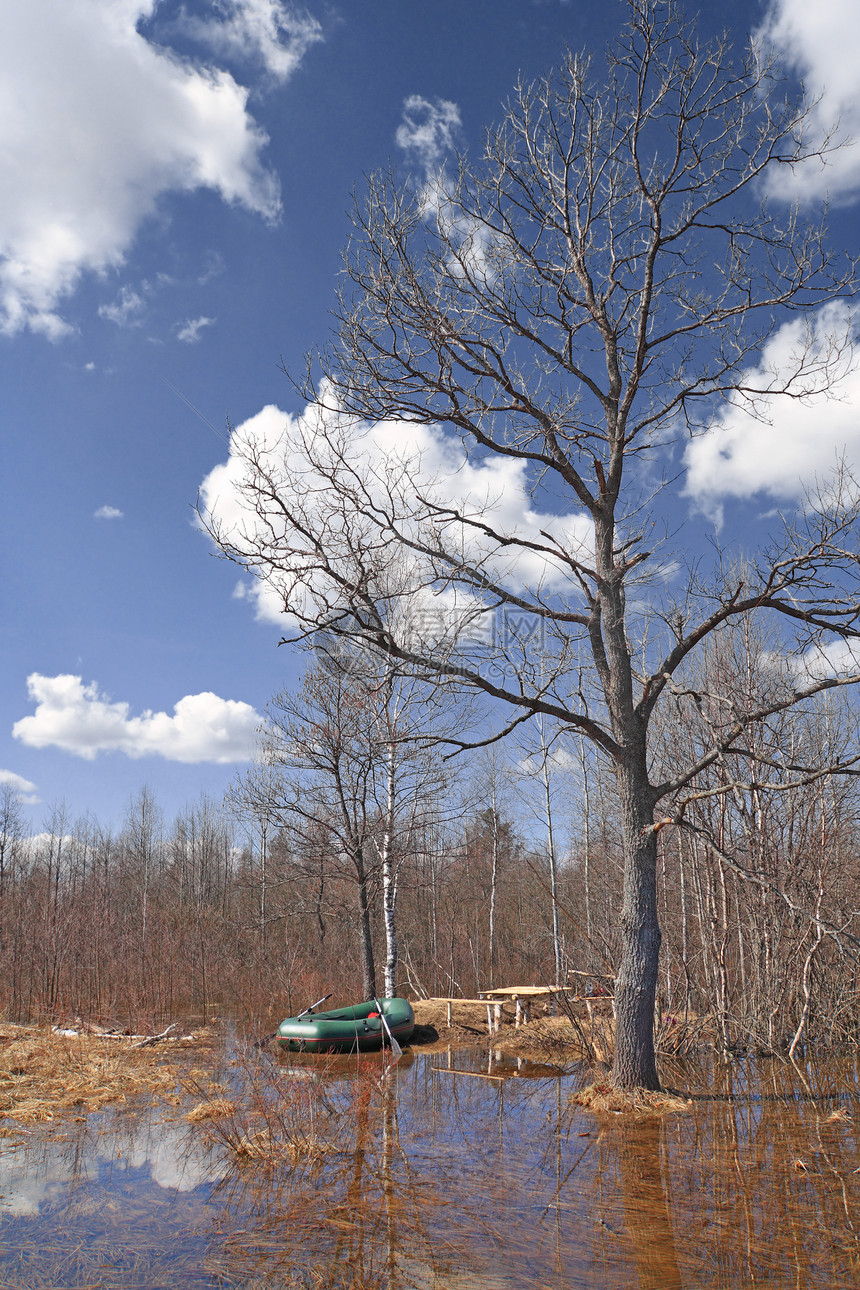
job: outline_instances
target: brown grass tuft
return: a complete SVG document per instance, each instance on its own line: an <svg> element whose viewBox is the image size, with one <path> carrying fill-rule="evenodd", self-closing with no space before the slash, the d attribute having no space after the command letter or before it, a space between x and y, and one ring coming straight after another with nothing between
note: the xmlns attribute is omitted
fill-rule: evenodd
<svg viewBox="0 0 860 1290"><path fill-rule="evenodd" d="M656 1092L643 1089L618 1089L610 1084L601 1082L589 1085L571 1095L571 1101L597 1114L627 1114L637 1116L655 1116L682 1113L692 1109L692 1101L667 1091Z"/></svg>
<svg viewBox="0 0 860 1290"><path fill-rule="evenodd" d="M197 1104L187 1112L184 1118L191 1123L196 1123L210 1119L228 1116L235 1114L237 1108L236 1103L225 1098L221 1097L203 1101Z"/></svg>
<svg viewBox="0 0 860 1290"><path fill-rule="evenodd" d="M331 1154L337 1153L338 1149L335 1144L313 1134L293 1133L284 1138L276 1137L268 1128L227 1139L227 1144L238 1161L243 1161L273 1165L282 1160L295 1164L319 1161ZM219 1140L224 1140L223 1135L219 1135Z"/></svg>

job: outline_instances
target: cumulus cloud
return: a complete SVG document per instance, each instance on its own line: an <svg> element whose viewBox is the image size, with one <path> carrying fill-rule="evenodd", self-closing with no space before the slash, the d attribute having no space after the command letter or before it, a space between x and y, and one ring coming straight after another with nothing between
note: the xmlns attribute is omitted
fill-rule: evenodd
<svg viewBox="0 0 860 1290"><path fill-rule="evenodd" d="M780 60L803 80L809 97L817 101L810 115L808 140L812 144L821 144L836 126L835 139L846 145L828 156L826 164L811 160L793 171L783 168L774 173L771 189L777 195L791 199L815 198L825 194L835 197L856 196L860 188L860 147L845 141L860 139L860 82L856 73L860 58L860 25L854 0L820 0L814 5L805 0L772 0L763 25L756 34L757 41L772 48Z"/></svg>
<svg viewBox="0 0 860 1290"><path fill-rule="evenodd" d="M793 661L794 671L804 679L817 680L834 676L842 676L860 671L860 641L835 638L829 642L812 646L804 654L800 660Z"/></svg>
<svg viewBox="0 0 860 1290"><path fill-rule="evenodd" d="M318 22L306 13L301 13L279 0L216 0L214 7L217 18L205 19L186 15L181 25L189 34L206 44L218 54L261 61L267 72L279 82L284 82L296 68L309 47L322 39L322 31Z"/></svg>
<svg viewBox="0 0 860 1290"><path fill-rule="evenodd" d="M157 0L7 0L0 8L0 77L4 90L0 127L0 330L10 334L27 327L55 339L70 329L58 309L86 271L101 272L121 265L141 224L166 193L211 188L226 202L238 203L270 220L280 209L277 179L262 165L261 151L268 139L247 111L248 91L219 67L194 65L148 40L137 27L155 13ZM223 12L228 33L240 16L248 29L255 14L264 29L267 16L288 20L284 6L258 2L230 4ZM140 307L129 290L102 313L117 322L128 322ZM308 44L299 40L281 74L286 76Z"/></svg>
<svg viewBox="0 0 860 1290"><path fill-rule="evenodd" d="M27 678L29 696L36 704L35 713L14 723L13 736L34 748L56 747L91 761L101 752L118 751L132 758L154 756L185 763L213 762L223 764L248 760L253 756L261 716L247 703L222 699L210 691L187 696L174 705L173 713L145 711L139 716L131 716L129 703L112 701L100 693L96 683L84 684L80 675L45 676L34 672Z"/></svg>
<svg viewBox="0 0 860 1290"><path fill-rule="evenodd" d="M721 515L720 497L750 498L759 493L788 500L802 496L806 487L832 470L841 458L860 468L860 361L851 346L857 323L844 304L828 306L807 319L796 319L778 328L764 348L760 364L744 374L742 385L759 390L777 390L796 374L790 388L794 397L766 393L751 404L739 402L723 407L706 433L689 445L684 456L687 473L685 493L719 522Z"/></svg>
<svg viewBox="0 0 860 1290"><path fill-rule="evenodd" d="M103 505L94 512L94 518L108 520L123 518L124 514L121 510L110 505Z"/></svg>
<svg viewBox="0 0 860 1290"><path fill-rule="evenodd" d="M371 504L383 509L396 496L404 533L425 541L434 528L449 549L460 552L510 589L539 588L548 594L569 592L571 575L563 557L552 554L552 545L575 558L588 559L593 546L591 522L583 513L557 514L536 510L531 497L526 463L502 455L470 460L459 440L437 427L395 422L356 425L314 404L294 418L271 404L232 431L229 460L213 469L200 486L200 511L216 530L263 542L267 535L281 538L292 568L311 596L315 595L314 544L303 545L300 535L286 531L277 507L255 511L244 488L249 449L273 482L276 492L304 513L310 533L342 530L344 505L327 483L333 470L364 492ZM248 587L241 583L234 594L254 599L258 617L283 623L284 596L298 596L289 573L262 567L264 578ZM413 607L423 593L422 611L444 610L449 622L474 616L477 602L450 587L443 595L413 591ZM379 547L383 559L392 544L367 518L353 512L348 520L354 539L367 553ZM429 586L428 570L416 564L409 573L415 586ZM502 536L501 541L485 531L486 524ZM540 544L544 550L530 550L531 542Z"/></svg>
<svg viewBox="0 0 860 1290"><path fill-rule="evenodd" d="M184 343L194 344L199 341L201 333L204 328L212 325L216 320L213 318L202 316L192 320L188 319L185 324L181 326L177 333L178 340Z"/></svg>

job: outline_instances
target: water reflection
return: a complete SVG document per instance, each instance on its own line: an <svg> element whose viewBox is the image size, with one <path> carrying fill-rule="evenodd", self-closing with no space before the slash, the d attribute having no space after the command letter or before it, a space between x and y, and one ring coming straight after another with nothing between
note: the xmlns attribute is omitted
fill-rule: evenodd
<svg viewBox="0 0 860 1290"><path fill-rule="evenodd" d="M791 1069L783 1063L677 1068L671 1082L693 1092L690 1114L659 1119L595 1118L569 1101L582 1072L550 1077L548 1070L457 1051L412 1057L384 1076L379 1057L342 1059L326 1065L303 1058L265 1065L275 1101L309 1107L320 1092L318 1131L324 1149L242 1165L206 1142L201 1126L153 1114L98 1117L57 1139L0 1140L0 1282L4 1285L376 1288L380 1290L510 1290L514 1287L638 1287L642 1290L743 1286L828 1288L860 1283L860 1146L855 1128L860 1081L854 1060Z"/></svg>
<svg viewBox="0 0 860 1290"><path fill-rule="evenodd" d="M0 1145L0 1212L20 1216L33 1215L61 1201L67 1206L70 1200L103 1175L106 1165L113 1176L123 1172L139 1173L158 1187L186 1192L224 1176L227 1163L216 1159L193 1126L180 1121L165 1121L161 1114L151 1112L128 1116L112 1115L107 1123L99 1116L98 1126L67 1132L58 1138L29 1135Z"/></svg>

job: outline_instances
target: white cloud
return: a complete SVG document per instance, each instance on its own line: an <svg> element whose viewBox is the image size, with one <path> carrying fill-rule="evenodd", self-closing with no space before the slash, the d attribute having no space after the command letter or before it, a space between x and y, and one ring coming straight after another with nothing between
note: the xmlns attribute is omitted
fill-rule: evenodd
<svg viewBox="0 0 860 1290"><path fill-rule="evenodd" d="M98 310L99 316L120 326L130 326L139 325L141 320L140 316L145 308L145 302L142 296L129 286L123 286L114 304L102 304Z"/></svg>
<svg viewBox="0 0 860 1290"><path fill-rule="evenodd" d="M18 800L25 804L37 804L40 800L37 793L37 787L34 783L11 771L0 769L0 785L6 784L16 793Z"/></svg>
<svg viewBox="0 0 860 1290"><path fill-rule="evenodd" d="M461 129L461 120L458 106L447 99L428 100L419 95L413 95L404 101L402 122L395 134L396 143L424 173L424 182L419 195L420 210L425 220L435 224L452 249L447 265L454 275L468 274L488 284L494 280L505 257L505 240L501 235L491 232L485 224L464 214L455 196L445 166L446 159L456 148Z"/></svg>
<svg viewBox="0 0 860 1290"><path fill-rule="evenodd" d="M295 69L309 47L323 38L319 23L307 14L298 12L281 0L217 0L213 7L219 16L213 20L185 16L182 25L189 34L202 41L218 54L262 61L268 73L280 82L284 82Z"/></svg>
<svg viewBox="0 0 860 1290"><path fill-rule="evenodd" d="M860 641L852 639L835 638L826 643L818 643L810 647L800 658L792 657L780 661L791 669L794 674L804 682L814 681L837 676L842 677L860 671Z"/></svg>
<svg viewBox="0 0 860 1290"><path fill-rule="evenodd" d="M36 785L13 772L4 769L0 769L0 784L8 784L18 792L26 792L30 793L36 791Z"/></svg>
<svg viewBox="0 0 860 1290"><path fill-rule="evenodd" d="M129 703L112 701L100 694L96 683L84 685L81 676L63 675L48 677L33 672L27 681L30 698L36 702L35 713L14 723L12 734L27 745L38 748L55 747L92 761L100 752L117 751L130 757L157 756L184 763L213 762L223 764L248 760L253 756L261 716L247 703L222 699L209 691L184 697L174 706L173 715L145 710L139 717L129 716Z"/></svg>
<svg viewBox="0 0 860 1290"><path fill-rule="evenodd" d="M451 101L442 99L428 100L419 95L413 95L404 100L402 124L398 127L395 138L398 146L419 163L428 175L438 169L454 149L461 129L461 120L458 106Z"/></svg>
<svg viewBox="0 0 860 1290"><path fill-rule="evenodd" d="M773 0L755 39L772 46L778 57L804 81L808 96L818 100L809 120L809 143L820 144L837 125L837 140L860 140L860 80L856 74L860 59L860 24L855 0L819 0L813 5L807 0ZM860 187L860 148L853 142L830 155L825 166L813 160L792 171L784 167L773 172L771 191L782 197L801 200L828 194L833 197L856 195Z"/></svg>
<svg viewBox="0 0 860 1290"><path fill-rule="evenodd" d="M178 340L182 342L192 344L199 341L201 332L204 328L213 324L216 320L213 318L202 316L196 319L189 320L178 330L177 335Z"/></svg>
<svg viewBox="0 0 860 1290"><path fill-rule="evenodd" d="M0 7L0 83L3 87L0 128L0 330L10 334L27 327L55 339L70 329L57 310L86 271L101 272L122 264L140 226L165 193L207 188L270 219L279 213L278 183L259 157L267 138L247 111L248 92L221 68L192 65L146 39L137 26L155 12L157 0L6 0ZM125 321L122 295L117 305L106 306Z"/></svg>
<svg viewBox="0 0 860 1290"><path fill-rule="evenodd" d="M270 405L231 432L229 461L214 468L200 486L201 513L226 533L281 536L297 569L314 562L313 547L304 548L299 534L287 533L277 507L259 514L247 505L244 489L248 445L271 476L277 492L303 510L312 533L340 527L342 503L328 485L327 476L334 469L361 486L379 507L393 498L403 517L402 530L425 540L436 526L449 550L462 549L468 561L483 563L489 574L511 588L540 587L548 594L571 591L571 573L562 560L517 543L533 541L547 547L552 539L567 553L587 559L593 543L590 519L578 511L563 515L536 511L531 498L526 463L499 455L470 461L460 441L439 428L396 422L357 425L312 405L298 418ZM255 599L258 618L282 622L283 598L291 584L289 576L273 576L233 594ZM354 534L363 531L365 551L391 548L389 537L378 533L372 522L354 512L350 519ZM426 593L426 606L468 616L468 598L449 590L444 598ZM476 524L431 515L432 507L451 508ZM478 524L487 523L512 543L505 545L482 532ZM419 583L426 571L412 569ZM314 595L314 575L310 575L309 594Z"/></svg>
<svg viewBox="0 0 860 1290"><path fill-rule="evenodd" d="M761 493L784 499L798 498L817 478L831 472L841 458L860 467L860 360L847 345L855 325L846 305L830 305L808 319L796 319L778 328L765 346L759 366L744 374L743 384L760 390L777 388L802 365L802 374L792 387L796 397L765 395L757 399L754 408L740 403L724 406L707 432L689 445L684 456L687 473L685 491L702 509L720 521L720 497L748 498Z"/></svg>
<svg viewBox="0 0 860 1290"><path fill-rule="evenodd" d="M120 509L109 505L104 505L94 512L94 518L108 520L123 518L124 514Z"/></svg>

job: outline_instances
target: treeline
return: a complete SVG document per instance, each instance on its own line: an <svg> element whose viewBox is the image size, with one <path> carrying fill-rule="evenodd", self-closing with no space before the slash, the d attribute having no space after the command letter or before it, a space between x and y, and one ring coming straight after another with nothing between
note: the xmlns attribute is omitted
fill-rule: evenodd
<svg viewBox="0 0 860 1290"><path fill-rule="evenodd" d="M288 829L250 838L228 804L201 799L167 827L149 790L143 790L130 805L123 828L114 835L88 819L72 823L56 810L42 835L26 837L12 794L7 794L0 888L0 1010L12 1020L80 1016L126 1019L184 1014L247 1017L288 1014L330 991L344 999L362 992L361 930L355 881L326 853L295 842ZM551 913L539 856L507 821L486 810L414 842L414 850L399 863L400 991L416 994L469 994L491 982L494 958L496 978L548 979L553 963ZM371 868L368 878L374 952L380 965L384 955L380 875ZM491 956L487 913L494 898L494 948Z"/></svg>
<svg viewBox="0 0 860 1290"><path fill-rule="evenodd" d="M548 739L459 756L442 766L426 737L421 704L407 722L402 695L312 670L299 696L277 696L271 715L274 742L223 803L201 799L168 824L149 790L139 792L116 833L53 810L39 836L29 837L13 789L0 789L0 1010L9 1018L85 1016L118 1019L224 1015L247 1019L288 1015L330 991L340 1000L393 990L414 996L469 995L498 984L567 982L611 992L619 948L623 863L620 821L614 816L611 773L582 743ZM752 728L744 746L707 760L694 788L676 796L658 834L662 942L657 1029L666 1047L695 1038L724 1050L772 1050L855 1039L860 1011L860 787L854 774L806 774L796 765L849 763L856 740L856 717L848 701L829 695L807 709L787 709ZM760 643L727 639L706 660L661 725L653 765L670 776L682 740L687 759L712 746L721 721L786 681ZM720 671L720 694L737 688L729 708L708 705L709 671Z"/></svg>

